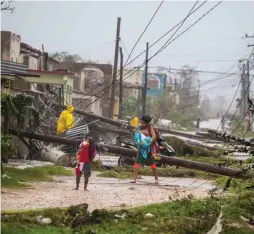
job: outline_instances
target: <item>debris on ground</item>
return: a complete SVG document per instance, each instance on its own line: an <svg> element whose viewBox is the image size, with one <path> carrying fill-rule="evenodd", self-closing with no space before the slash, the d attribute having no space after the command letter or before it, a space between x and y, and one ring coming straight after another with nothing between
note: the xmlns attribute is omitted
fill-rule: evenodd
<svg viewBox="0 0 254 234"><path fill-rule="evenodd" d="M145 218L153 218L154 216L154 215L150 213L146 213L148 214L145 214Z"/></svg>

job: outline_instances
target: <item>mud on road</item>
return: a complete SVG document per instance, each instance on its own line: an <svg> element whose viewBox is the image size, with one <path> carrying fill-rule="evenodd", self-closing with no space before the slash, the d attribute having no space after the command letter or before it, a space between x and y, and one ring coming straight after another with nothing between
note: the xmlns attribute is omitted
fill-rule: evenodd
<svg viewBox="0 0 254 234"><path fill-rule="evenodd" d="M89 191L83 191L83 181L81 181L80 190L76 191L72 189L75 187L75 176L62 177L62 176L54 177L55 181L53 182L46 182L30 183L34 187L27 189L2 189L2 202L1 206L2 210L10 210L31 209L42 208L65 207L82 203L87 203L89 206L89 210L100 208L114 209L121 208L125 208L150 204L164 202L185 197L191 194L196 198L202 198L207 196L209 191L215 187L211 181L203 180L180 178L160 178L160 185L156 187L153 183L153 177L145 176L135 184L130 184L128 180L123 180L112 178L103 178L95 176L98 173L93 173L88 187Z"/></svg>

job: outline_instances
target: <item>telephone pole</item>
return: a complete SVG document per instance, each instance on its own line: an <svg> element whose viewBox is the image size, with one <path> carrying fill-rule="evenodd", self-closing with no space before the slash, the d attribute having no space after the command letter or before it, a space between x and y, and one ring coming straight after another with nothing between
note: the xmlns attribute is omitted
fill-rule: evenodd
<svg viewBox="0 0 254 234"><path fill-rule="evenodd" d="M245 64L242 64L242 68L241 83L242 88L241 91L241 99L242 101L240 105L241 111L241 115L244 116L246 112L246 101L245 96L246 86L245 71Z"/></svg>
<svg viewBox="0 0 254 234"><path fill-rule="evenodd" d="M115 98L116 82L117 72L118 58L119 50L120 32L121 18L119 17L118 16L117 23L116 37L115 50L114 63L112 79L111 99L110 109L110 113L112 120L114 116Z"/></svg>
<svg viewBox="0 0 254 234"><path fill-rule="evenodd" d="M123 56L122 49L120 46L119 50L120 48L120 75L119 90L119 110L118 119L123 119L123 112L122 114L123 110Z"/></svg>
<svg viewBox="0 0 254 234"><path fill-rule="evenodd" d="M143 116L146 112L146 103L147 89L148 69L148 56L149 44L147 41L146 46L146 55L145 66L144 81L144 86L142 98L142 114Z"/></svg>
<svg viewBox="0 0 254 234"><path fill-rule="evenodd" d="M250 82L249 78L250 74L249 60L245 59L241 60L238 61L241 62L246 61L246 63L247 64L243 63L242 68L242 88L241 97L243 100L243 110L242 115L244 116L246 113L248 109L248 101L250 94Z"/></svg>

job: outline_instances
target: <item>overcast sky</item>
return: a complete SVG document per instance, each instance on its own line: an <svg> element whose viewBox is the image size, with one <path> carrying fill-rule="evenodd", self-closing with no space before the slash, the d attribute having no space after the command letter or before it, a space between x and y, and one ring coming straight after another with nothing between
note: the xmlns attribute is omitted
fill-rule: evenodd
<svg viewBox="0 0 254 234"><path fill-rule="evenodd" d="M117 17L122 17L121 30L121 36L125 59L138 38L158 6L160 1L144 1L140 2L132 1L82 1L76 2L64 1L58 2L16 1L16 8L14 13L2 12L2 30L7 30L21 35L22 41L40 49L43 43L46 51L53 52L63 50L79 54L85 59L89 59L104 63L113 62ZM243 39L246 33L250 35L254 35L254 2L234 1L224 1L188 31L176 40L148 63L151 68L160 65L175 68L179 68L186 64L193 66L199 70L234 72L239 73L237 61L248 56L252 48L246 45L254 43L254 39ZM131 58L133 58L145 49L145 45L147 41L151 44L179 22L186 16L195 2L191 1L165 1L161 7L152 23L135 49ZM209 83L202 87L202 93L208 93L209 96L226 95L226 99L231 99L236 89L239 76L231 76L222 80ZM188 19L179 32L184 30L218 2L209 1ZM149 54L154 54L172 34L171 34L150 49ZM218 78L218 75L200 74L199 78L203 81ZM144 55L132 63L131 67L140 65L144 60Z"/></svg>

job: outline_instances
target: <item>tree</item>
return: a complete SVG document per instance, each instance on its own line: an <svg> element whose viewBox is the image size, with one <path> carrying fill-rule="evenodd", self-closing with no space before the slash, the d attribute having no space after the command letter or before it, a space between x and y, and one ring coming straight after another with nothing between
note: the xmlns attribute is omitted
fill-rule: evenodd
<svg viewBox="0 0 254 234"><path fill-rule="evenodd" d="M125 100L124 99L123 106L123 116L128 116L132 115L139 114L138 112L138 108L137 107L139 106L138 99L135 97L130 97Z"/></svg>
<svg viewBox="0 0 254 234"><path fill-rule="evenodd" d="M38 110L34 106L34 97L30 96L20 93L13 95L6 92L1 92L1 112L2 120L3 124L1 130L1 147L2 153L1 162L1 166L2 170L2 162L6 163L8 161L8 157L15 154L16 146L12 141L9 135L9 128L20 130L25 130L33 132L39 127L40 123L40 115Z"/></svg>
<svg viewBox="0 0 254 234"><path fill-rule="evenodd" d="M70 54L70 53L66 51L62 51L60 52L56 52L52 54L51 53L51 57L59 61L60 62L82 62L83 60L80 55L76 54Z"/></svg>
<svg viewBox="0 0 254 234"><path fill-rule="evenodd" d="M8 0L10 1L1 1L1 11L11 11L12 14L15 9L14 4L13 6L14 2L13 0Z"/></svg>
<svg viewBox="0 0 254 234"><path fill-rule="evenodd" d="M8 158L12 156L17 153L17 145L13 143L10 135L5 135L3 132L1 135L1 174L4 174L3 163L8 163Z"/></svg>
<svg viewBox="0 0 254 234"><path fill-rule="evenodd" d="M175 98L173 93L168 91L169 90L164 90L163 92L155 96L157 97L147 97L147 105L146 109L150 111L148 113L152 114L154 116L159 119L160 118L166 118L167 115L175 104Z"/></svg>
<svg viewBox="0 0 254 234"><path fill-rule="evenodd" d="M179 106L181 106L181 108L184 108L191 105L199 105L199 81L197 76L197 72L191 67L187 65L185 65L185 67L184 65L179 73L178 71L179 81L178 89L180 101L179 99Z"/></svg>

